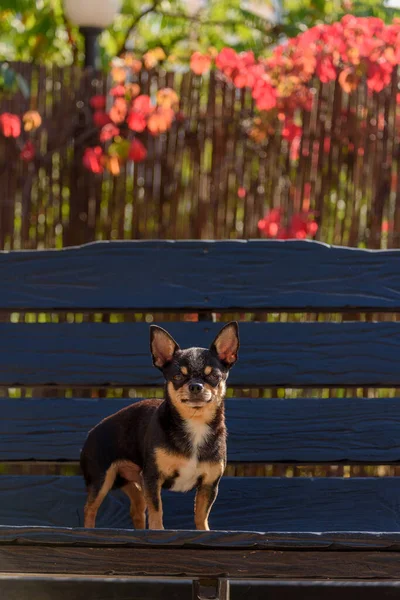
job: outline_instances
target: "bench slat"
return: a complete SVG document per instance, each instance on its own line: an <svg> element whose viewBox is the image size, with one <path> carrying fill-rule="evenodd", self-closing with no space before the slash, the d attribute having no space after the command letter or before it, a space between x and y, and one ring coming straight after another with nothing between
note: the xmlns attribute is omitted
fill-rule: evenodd
<svg viewBox="0 0 400 600"><path fill-rule="evenodd" d="M326 552L331 550L340 551L360 550L371 551L400 551L400 533L375 532L283 532L229 531L163 530L106 529L97 527L93 529L41 526L22 526L14 527L0 525L0 545L8 545L51 546L100 547L157 548L195 549L218 550L222 549L239 550L264 550L285 551L293 549L304 550L316 550Z"/></svg>
<svg viewBox="0 0 400 600"><path fill-rule="evenodd" d="M272 531L340 531L375 531L398 532L398 523L400 488L400 478L229 478L222 479L219 496L213 508L210 519L210 528L225 530ZM81 477L19 476L0 476L0 523L6 525L42 525L74 527L82 527L83 519L82 511L85 499L84 483ZM170 529L193 529L193 493L183 494L164 492L164 525ZM130 528L131 524L126 496L120 491L106 497L98 517L98 527Z"/></svg>
<svg viewBox="0 0 400 600"><path fill-rule="evenodd" d="M370 323L347 323L242 323L240 327L241 343L240 360L232 370L229 381L230 385L251 386L332 386L348 385L389 387L400 384L399 356L400 352L400 322ZM94 323L72 324L19 324L1 323L0 328L0 339L7 341L0 346L0 385L80 385L153 386L162 384L161 374L152 366L149 350L149 328L146 323L98 324ZM208 346L222 325L215 323L163 323L182 347L195 346Z"/></svg>
<svg viewBox="0 0 400 600"><path fill-rule="evenodd" d="M22 574L0 576L0 584L3 597L7 600L33 600L39 598L49 600L53 599L60 600L156 600L192 600L192 581L167 580L148 578L131 578L107 577L102 578L98 576L93 577L71 574L61 576L31 575ZM240 599L240 594L247 587L240 586L238 592L231 594L231 600ZM248 596L249 600L259 600L261 591L257 588L254 595ZM388 589L386 584L382 591ZM382 594L383 598L391 598ZM369 594L366 599L370 600ZM354 596L348 600L353 600Z"/></svg>
<svg viewBox="0 0 400 600"><path fill-rule="evenodd" d="M270 399L230 399L226 401L227 424L229 433L228 444L228 461L233 462L287 462L320 463L353 462L373 464L385 464L400 461L400 398L367 399L363 398L328 399L307 399L299 398L282 400ZM0 460L77 460L88 431L102 419L131 404L133 399L39 399L0 399Z"/></svg>
<svg viewBox="0 0 400 600"><path fill-rule="evenodd" d="M192 600L192 583L186 580L174 581L154 579L99 577L92 578L81 576L28 576L19 574L0 576L0 583L3 595L8 600L21 600L21 598L53 598L59 600L97 600L105 598L111 600ZM233 580L230 584L230 600L264 600L269 597L278 600L322 600L337 600L338 594L342 600L398 600L400 589L400 582L392 581L305 581L301 580L289 581L239 581Z"/></svg>
<svg viewBox="0 0 400 600"><path fill-rule="evenodd" d="M326 310L356 309L373 310L400 310L400 252L396 250L375 252L350 248L340 248L307 241L237 241L203 242L130 241L126 242L102 242L56 251L0 253L0 278L2 285L0 309L50 309L173 310L247 309Z"/></svg>
<svg viewBox="0 0 400 600"><path fill-rule="evenodd" d="M389 579L398 580L400 565L400 552L377 552L353 551L349 553L287 550L283 552L264 550L233 551L224 549L216 551L192 549L140 548L135 549L120 547L81 548L60 546L0 546L0 569L8 573L27 573L66 574L71 573L84 575L147 576L163 577L166 573L173 577L223 577L243 579L247 577L264 578L328 578Z"/></svg>

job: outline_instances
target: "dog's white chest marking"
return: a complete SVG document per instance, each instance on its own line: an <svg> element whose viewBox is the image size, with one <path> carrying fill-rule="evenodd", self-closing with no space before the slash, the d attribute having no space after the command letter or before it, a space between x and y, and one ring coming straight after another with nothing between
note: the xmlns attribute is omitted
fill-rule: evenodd
<svg viewBox="0 0 400 600"><path fill-rule="evenodd" d="M172 487L172 491L185 492L191 490L196 484L199 478L203 474L204 466L197 460L198 450L211 433L211 429L207 424L188 421L186 425L187 432L190 438L193 449L192 457L183 465L179 468L179 474L176 478Z"/></svg>
<svg viewBox="0 0 400 600"><path fill-rule="evenodd" d="M179 469L179 474L174 481L171 491L181 492L185 492L190 490L194 488L201 474L201 469L196 457L193 457L183 466Z"/></svg>
<svg viewBox="0 0 400 600"><path fill-rule="evenodd" d="M187 421L185 425L187 432L192 444L193 448L194 455L197 455L197 451L206 440L209 436L211 432L209 425L204 423L198 423L191 421Z"/></svg>

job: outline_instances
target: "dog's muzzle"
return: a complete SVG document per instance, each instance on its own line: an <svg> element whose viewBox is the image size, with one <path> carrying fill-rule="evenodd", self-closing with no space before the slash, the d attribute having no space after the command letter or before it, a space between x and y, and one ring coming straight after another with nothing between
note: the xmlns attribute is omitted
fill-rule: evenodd
<svg viewBox="0 0 400 600"><path fill-rule="evenodd" d="M209 403L212 399L212 394L202 383L198 382L193 382L188 385L189 397L181 400L188 405L193 407L200 408L205 405Z"/></svg>

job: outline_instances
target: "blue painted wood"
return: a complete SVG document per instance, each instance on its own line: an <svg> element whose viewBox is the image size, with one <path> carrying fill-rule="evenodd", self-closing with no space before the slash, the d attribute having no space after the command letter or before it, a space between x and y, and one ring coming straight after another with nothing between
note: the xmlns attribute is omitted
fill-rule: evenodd
<svg viewBox="0 0 400 600"><path fill-rule="evenodd" d="M228 433L228 462L252 462L325 463L351 462L373 464L384 464L400 461L400 398L290 399L283 400L269 399L236 399L226 400L226 410ZM47 461L64 460L77 461L88 431L102 419L131 404L133 399L39 399L0 399L0 460L43 460Z"/></svg>
<svg viewBox="0 0 400 600"><path fill-rule="evenodd" d="M227 478L221 481L219 495L210 515L210 528L230 531L289 532L331 531L342 532L398 532L400 513L400 478ZM83 507L85 499L84 483L82 477L66 477L0 476L0 524L12 526L31 526L80 527L83 522ZM169 529L193 529L193 493L163 492L164 504L164 525ZM132 528L127 498L122 491L108 495L100 509L98 517L98 527Z"/></svg>
<svg viewBox="0 0 400 600"><path fill-rule="evenodd" d="M136 310L149 309L192 310L273 309L296 310L339 310L353 308L369 310L400 310L400 250L376 251L332 247L311 241L232 241L210 242L131 241L127 242L101 242L59 251L25 251L0 254L0 279L1 283L0 308L21 310L28 309L91 309Z"/></svg>
<svg viewBox="0 0 400 600"><path fill-rule="evenodd" d="M400 384L400 322L368 323L241 323L240 328L241 345L238 364L233 367L229 379L230 385L245 386L331 386L349 385L390 387ZM18 324L0 323L0 385L76 385L155 386L163 384L161 373L152 366L149 350L149 327L146 323L98 324ZM195 346L208 347L222 325L215 323L166 323L162 325L168 329L182 347Z"/></svg>

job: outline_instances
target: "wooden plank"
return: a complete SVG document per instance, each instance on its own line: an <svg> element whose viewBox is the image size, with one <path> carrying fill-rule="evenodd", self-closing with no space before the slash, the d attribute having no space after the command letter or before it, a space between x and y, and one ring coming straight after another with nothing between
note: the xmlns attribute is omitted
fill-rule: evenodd
<svg viewBox="0 0 400 600"><path fill-rule="evenodd" d="M338 596L342 600L381 600L398 599L400 592L400 582L394 581L364 581L360 582L341 580L343 581L284 581L278 582L271 580L261 582L257 581L236 583L234 580L231 584L231 600L270 600L338 600Z"/></svg>
<svg viewBox="0 0 400 600"><path fill-rule="evenodd" d="M191 600L191 581L165 580L150 578L116 578L110 577L106 578L77 576L63 577L36 576L19 574L0 576L0 584L3 598L7 600L72 600L122 600ZM255 595L253 600L258 600L259 596ZM234 600L235 596L231 596L231 600Z"/></svg>
<svg viewBox="0 0 400 600"><path fill-rule="evenodd" d="M220 549L241 550L273 550L277 551L296 550L341 551L359 550L371 551L400 551L400 533L372 532L269 532L265 533L253 531L223 531L145 530L97 528L93 529L40 526L23 526L11 527L0 525L0 546L7 545L97 547L158 548L191 549L203 549L216 550Z"/></svg>
<svg viewBox="0 0 400 600"><path fill-rule="evenodd" d="M222 479L218 498L211 512L210 527L220 530L263 531L381 531L398 532L398 506L400 495L400 478L282 478L227 478ZM55 526L81 527L83 522L82 513L85 498L84 482L81 477L19 476L0 476L0 523L4 525ZM169 529L193 529L193 492L186 494L164 492L164 526ZM97 527L131 528L127 499L123 492L115 492L107 497L100 509Z"/></svg>
<svg viewBox="0 0 400 600"><path fill-rule="evenodd" d="M43 600L72 600L150 600L192 600L190 580L164 580L149 578L128 578L69 576L29 576L20 575L0 575L0 583L3 597L9 600L35 600L39 598ZM400 591L400 582L384 580L378 581L283 581L265 580L241 581L233 580L230 584L230 600L265 600L270 597L276 600L322 600L337 600L339 593L341 600L385 600L398 599Z"/></svg>
<svg viewBox="0 0 400 600"><path fill-rule="evenodd" d="M82 548L59 546L9 546L0 546L0 572L15 573L75 574L90 575L135 576L208 577L251 578L286 578L290 579L305 578L398 579L400 566L400 553L380 551L374 552L359 551L345 552L329 551L325 552L313 551L230 550L186 549L125 548L121 547Z"/></svg>
<svg viewBox="0 0 400 600"><path fill-rule="evenodd" d="M2 284L0 308L19 310L35 309L48 310L89 309L136 310L149 309L192 310L273 309L296 310L338 310L354 308L366 310L400 310L400 286L399 251L370 251L351 248L339 248L308 241L248 241L194 242L133 241L129 242L104 242L58 251L49 250L38 253L26 251L0 254L0 277Z"/></svg>
<svg viewBox="0 0 400 600"><path fill-rule="evenodd" d="M72 600L150 600L191 600L191 580L163 580L151 578L140 578L65 576L28 576L19 574L0 576L2 593L7 600L34 600L38 598L45 600ZM341 600L384 600L399 599L400 583L396 581L381 580L377 581L306 581L302 580L292 581L259 580L247 581L232 580L230 584L230 600L265 600L270 597L276 600L322 600L337 600L339 593Z"/></svg>
<svg viewBox="0 0 400 600"><path fill-rule="evenodd" d="M371 323L367 322L347 323L242 323L240 327L241 345L238 364L233 368L229 380L230 385L247 386L397 386L400 382L398 359L400 352L400 322ZM146 323L20 324L0 323L0 338L3 342L0 349L0 385L80 385L153 386L162 384L161 373L152 366L149 350L149 328ZM222 324L201 322L197 323L163 323L183 348L194 345L208 347Z"/></svg>
<svg viewBox="0 0 400 600"><path fill-rule="evenodd" d="M286 399L231 399L226 400L226 411L228 431L228 461L233 462L276 462L329 463L348 462L386 464L400 461L400 398ZM0 460L61 460L74 461L79 459L79 455L88 431L102 419L131 404L133 399L66 399L58 398L12 399L0 399Z"/></svg>

